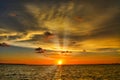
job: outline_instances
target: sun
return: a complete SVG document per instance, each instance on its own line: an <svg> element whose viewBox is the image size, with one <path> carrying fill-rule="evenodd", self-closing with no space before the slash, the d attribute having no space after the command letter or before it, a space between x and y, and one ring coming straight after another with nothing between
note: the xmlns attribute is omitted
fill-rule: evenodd
<svg viewBox="0 0 120 80"><path fill-rule="evenodd" d="M63 61L62 60L58 60L57 64L60 65L64 64L63 63Z"/></svg>

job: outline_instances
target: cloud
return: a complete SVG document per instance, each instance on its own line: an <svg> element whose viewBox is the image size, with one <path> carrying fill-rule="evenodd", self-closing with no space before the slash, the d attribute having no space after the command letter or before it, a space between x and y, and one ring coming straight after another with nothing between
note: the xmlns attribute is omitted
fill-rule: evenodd
<svg viewBox="0 0 120 80"><path fill-rule="evenodd" d="M111 46L117 45L117 47L119 47L118 42L119 44L120 24L120 13L119 8L120 10L119 0L113 1L114 0L106 1L101 0L97 1L91 0L93 1L85 0L80 1L78 0L60 0L62 1L55 0L51 1L47 0L33 1L34 0L27 1L23 1L23 0L19 1L11 0L15 2L7 2L2 1L2 4L0 10L3 13L0 13L0 41L7 41L13 44L14 45L19 44L17 45L29 47L29 45L24 45L22 44L28 43L32 46L39 46L50 48L48 47L54 48L58 48L62 47L68 49L74 49L81 50L85 48L90 48L101 47L106 46L104 42L108 42L106 40L113 38L116 43L112 43L112 39L108 45L107 43L108 47L110 43ZM44 37L44 36L49 37L51 37L54 33L56 37L53 39L45 42ZM99 43L96 41L99 41L104 38L103 42ZM47 34L44 33L47 32Z"/></svg>
<svg viewBox="0 0 120 80"><path fill-rule="evenodd" d="M46 31L47 32L44 32L45 39L46 41L51 39L55 38L55 34L54 34L50 32Z"/></svg>
<svg viewBox="0 0 120 80"><path fill-rule="evenodd" d="M119 52L120 48L100 48L96 49L96 51L105 52Z"/></svg>

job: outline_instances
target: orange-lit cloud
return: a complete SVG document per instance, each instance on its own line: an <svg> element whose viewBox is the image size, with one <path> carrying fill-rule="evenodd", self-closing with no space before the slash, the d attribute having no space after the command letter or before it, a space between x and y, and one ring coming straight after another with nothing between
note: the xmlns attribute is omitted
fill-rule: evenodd
<svg viewBox="0 0 120 80"><path fill-rule="evenodd" d="M13 46L17 46L25 48L32 48L33 50L38 47L41 47L49 51L46 53L51 54L47 57L61 57L57 55L61 52L57 52L60 51L73 51L73 54L69 54L73 56L73 58L80 57L75 61L79 61L81 58L82 51L85 50L89 57L91 54L96 55L96 53L100 53L100 54L105 55L105 52L110 53L109 55L115 54L116 55L120 53L120 26L120 16L120 12L119 7L120 9L119 1L112 1L108 3L108 1L88 1L81 0L83 1L77 0L62 0L58 1L58 0L51 1L47 0L46 1L40 0L34 1L30 0L32 1L16 1L12 3L8 1L8 4L3 1L0 4L2 4L0 8L1 13L0 14L0 42L6 42ZM85 58L86 62L88 61Z"/></svg>

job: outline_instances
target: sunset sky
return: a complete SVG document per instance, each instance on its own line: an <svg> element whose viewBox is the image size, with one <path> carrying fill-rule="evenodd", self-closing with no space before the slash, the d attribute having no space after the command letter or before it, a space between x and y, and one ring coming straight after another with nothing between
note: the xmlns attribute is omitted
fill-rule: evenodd
<svg viewBox="0 0 120 80"><path fill-rule="evenodd" d="M0 63L11 63L34 64L54 64L58 62L56 61L62 60L64 64L93 64L116 63L120 63L120 0L0 0L0 43L6 43L11 46L8 47L0 46ZM35 52L35 49L39 47L45 49L45 52L40 54ZM67 53L62 53L62 51L71 51Z"/></svg>

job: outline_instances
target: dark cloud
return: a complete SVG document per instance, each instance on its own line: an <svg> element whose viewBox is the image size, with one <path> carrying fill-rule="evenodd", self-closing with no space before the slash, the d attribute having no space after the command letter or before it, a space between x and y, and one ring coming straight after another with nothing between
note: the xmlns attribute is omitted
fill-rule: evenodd
<svg viewBox="0 0 120 80"><path fill-rule="evenodd" d="M4 43L0 43L0 47L9 47L10 45L6 43L2 42Z"/></svg>
<svg viewBox="0 0 120 80"><path fill-rule="evenodd" d="M6 36L0 36L0 41L1 41L5 40Z"/></svg>
<svg viewBox="0 0 120 80"><path fill-rule="evenodd" d="M22 36L14 35L16 36L10 36L6 38L9 40L14 40L22 38Z"/></svg>
<svg viewBox="0 0 120 80"><path fill-rule="evenodd" d="M45 50L39 47L40 48L37 48L35 49L36 53L44 53L45 51Z"/></svg>
<svg viewBox="0 0 120 80"><path fill-rule="evenodd" d="M100 51L107 52L105 51L110 52L120 52L117 50L120 50L120 48L99 48L97 49L95 50L97 51L99 51L102 52Z"/></svg>
<svg viewBox="0 0 120 80"><path fill-rule="evenodd" d="M28 12L27 11L25 7L24 6L24 1L22 2L23 1L19 1L11 2L13 1L9 1L7 2L3 2L3 6L1 7L5 8L2 12L1 14L0 12L1 17L0 15L0 25L1 25L0 27L4 29L8 29L13 31L22 32L26 32L30 30L40 30L43 29L41 30L45 29L43 28L38 27L37 23L38 24L36 20L32 14ZM42 27L42 24L41 25Z"/></svg>
<svg viewBox="0 0 120 80"><path fill-rule="evenodd" d="M47 31L45 32L44 33L45 39L46 41L54 38L55 36L56 35L51 32Z"/></svg>
<svg viewBox="0 0 120 80"><path fill-rule="evenodd" d="M31 0L27 1L23 0L17 0L19 1L14 0L8 1L10 0L1 0L0 7L0 12L1 10L0 17L0 29L8 30L4 32L0 32L0 40L8 39L9 40L14 40L19 39L19 42L36 42L38 41L42 43L44 41L43 37L50 38L56 35L58 39L58 41L62 47L65 43L68 45L76 45L80 44L80 42L91 39L107 37L115 37L119 38L120 30L120 10L119 12L120 6L120 1L118 0L111 0L107 1L103 0L61 0L37 0L35 1ZM40 34L31 34L31 32L37 32L36 31L40 32L42 31L46 33ZM9 32L13 32L17 34L15 35L8 35ZM64 42L64 40L68 40L68 43ZM56 34L52 33L53 30L57 30L53 32ZM30 34L30 35L31 36L27 37L26 36ZM4 36L1 34L5 34ZM72 42L76 41L75 42L75 43ZM67 27L66 29L64 28Z"/></svg>
<svg viewBox="0 0 120 80"><path fill-rule="evenodd" d="M119 28L120 24L119 22L120 20L120 16L118 15L114 15L116 16L112 19L111 19L106 23L99 25L100 27L99 28L92 31L91 34L91 38L92 36L95 37L106 37L107 36L109 37L112 36L110 37L115 36L120 37L119 33L120 35L120 26ZM119 14L120 14L120 13L119 12Z"/></svg>

